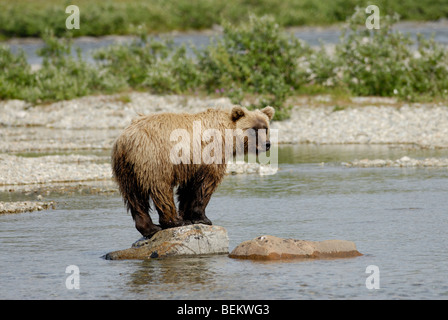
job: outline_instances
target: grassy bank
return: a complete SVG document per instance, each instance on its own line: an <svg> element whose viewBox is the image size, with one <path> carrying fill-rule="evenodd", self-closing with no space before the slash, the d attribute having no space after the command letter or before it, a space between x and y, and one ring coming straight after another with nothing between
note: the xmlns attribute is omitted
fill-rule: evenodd
<svg viewBox="0 0 448 320"><path fill-rule="evenodd" d="M18 0L14 1L6 0L0 0L0 38L17 37L40 37L48 28L57 36L61 36L66 32L65 21L68 16L65 12L65 8L70 4L76 4L80 10L81 24L79 30L70 30L71 34L75 36L87 35L96 36L115 34L133 34L136 26L144 24L149 32L165 32L175 30L196 30L212 28L215 24L220 24L223 19L234 24L238 24L247 20L247 13L253 13L259 16L269 14L283 27L307 25L327 25L345 21L352 13L356 6L363 7L372 4L378 5L382 14L398 13L402 20L413 20L424 21L448 18L448 7L445 0L422 1L418 0L312 0L187 0L79 0L75 1L47 0Z"/></svg>
<svg viewBox="0 0 448 320"><path fill-rule="evenodd" d="M332 54L328 54L324 48L315 49L284 31L272 17L250 15L245 22L237 25L227 22L223 22L223 34L203 49L195 50L195 57L187 56L185 47L177 47L169 40L155 40L148 38L144 28L139 28L139 38L130 44L117 44L95 51L95 64L89 64L83 60L80 53L75 57L69 54L72 50L69 39L58 39L51 32L44 35L46 45L39 53L43 58L42 68L32 72L24 54L13 55L7 47L0 47L0 99L20 99L36 102L70 99L90 94L119 92L129 90L141 90L162 94L211 94L229 97L236 104L248 100L254 108L272 105L277 107L276 119L288 118L289 112L286 98L303 94L327 93L350 96L392 96L411 101L429 101L448 98L448 51L430 39L418 38L415 44L409 36L391 29L396 18L389 16L382 17L380 30L369 30L365 28L365 12L359 9L348 21L348 26Z"/></svg>

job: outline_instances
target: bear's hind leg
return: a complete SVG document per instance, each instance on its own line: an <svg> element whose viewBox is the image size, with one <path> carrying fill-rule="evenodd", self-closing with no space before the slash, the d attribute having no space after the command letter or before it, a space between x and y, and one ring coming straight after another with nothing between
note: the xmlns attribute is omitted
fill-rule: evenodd
<svg viewBox="0 0 448 320"><path fill-rule="evenodd" d="M131 213L134 220L136 229L145 237L149 239L150 238L156 233L162 229L160 226L153 224L152 220L148 213L143 213L142 211L134 210L136 209L131 209Z"/></svg>
<svg viewBox="0 0 448 320"><path fill-rule="evenodd" d="M125 194L125 201L135 223L136 229L145 237L149 239L156 233L161 230L160 226L154 224L149 214L150 207L149 202L149 195L144 192L138 192L131 195Z"/></svg>

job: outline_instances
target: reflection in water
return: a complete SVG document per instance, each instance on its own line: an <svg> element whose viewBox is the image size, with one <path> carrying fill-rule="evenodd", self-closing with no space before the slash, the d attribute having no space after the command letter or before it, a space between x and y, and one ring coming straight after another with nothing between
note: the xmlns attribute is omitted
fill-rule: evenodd
<svg viewBox="0 0 448 320"><path fill-rule="evenodd" d="M218 276L212 270L214 269L209 265L213 262L207 257L189 257L187 258L173 258L157 259L145 261L140 261L135 264L136 268L134 272L129 275L129 280L127 284L130 292L141 293L147 293L149 298L151 295L151 291L155 289L169 291L175 288L178 290L186 290L189 288L213 287L214 283L214 279Z"/></svg>

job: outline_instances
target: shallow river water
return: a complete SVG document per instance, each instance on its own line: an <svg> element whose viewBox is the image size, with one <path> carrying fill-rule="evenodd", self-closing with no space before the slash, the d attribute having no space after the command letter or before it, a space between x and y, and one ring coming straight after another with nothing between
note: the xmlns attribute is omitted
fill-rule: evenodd
<svg viewBox="0 0 448 320"><path fill-rule="evenodd" d="M341 166L341 162L365 158L397 159L405 155L417 158L448 156L447 150L412 151L384 146L319 146L307 145L281 147L279 173L270 176L248 175L227 176L208 206L208 215L214 224L227 228L230 241L230 250L243 241L267 234L281 237L310 240L342 239L354 241L363 256L347 259L276 262L257 262L232 259L225 255L133 261L108 261L101 257L108 252L129 247L139 236L118 194L102 195L76 193L69 195L52 193L44 198L58 202L55 210L7 215L0 215L0 298L5 299L448 299L448 253L447 246L448 212L447 208L448 168L348 168ZM80 288L69 290L66 286L66 267L75 264L80 270ZM368 289L366 268L373 265L379 269L379 289ZM25 199L32 195L2 193L0 200Z"/></svg>

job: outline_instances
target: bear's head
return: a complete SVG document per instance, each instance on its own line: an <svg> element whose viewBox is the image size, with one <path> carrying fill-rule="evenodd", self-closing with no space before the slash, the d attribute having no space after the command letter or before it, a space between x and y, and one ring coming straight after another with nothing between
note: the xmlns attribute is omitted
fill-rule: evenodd
<svg viewBox="0 0 448 320"><path fill-rule="evenodd" d="M251 111L244 107L236 106L231 109L231 120L235 126L235 135L237 142L235 148L238 148L239 143L244 144L244 154L249 152L259 154L257 153L268 151L270 148L269 132L270 128L270 121L273 118L275 111L273 107L268 106L260 110L255 110Z"/></svg>

